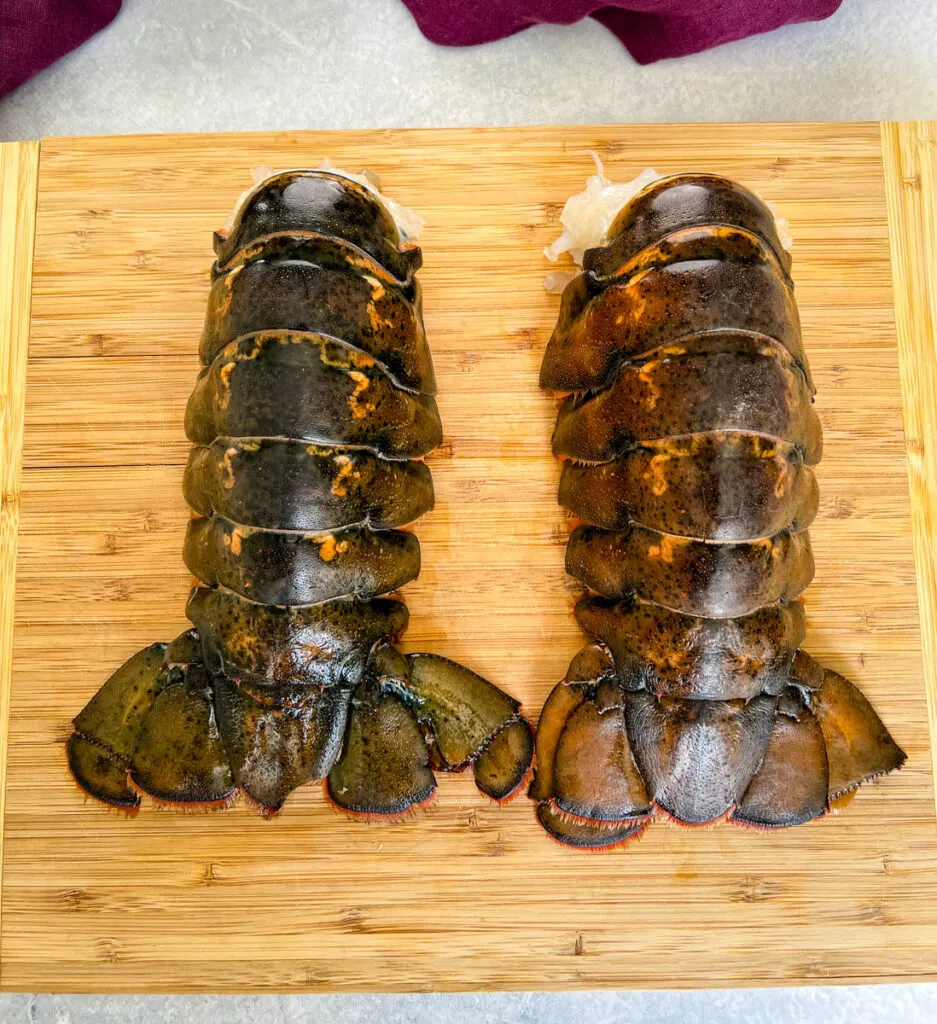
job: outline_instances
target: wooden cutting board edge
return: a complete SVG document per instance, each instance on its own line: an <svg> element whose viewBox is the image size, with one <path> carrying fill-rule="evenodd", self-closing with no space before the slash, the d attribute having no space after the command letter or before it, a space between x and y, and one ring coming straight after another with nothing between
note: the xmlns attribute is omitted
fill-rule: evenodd
<svg viewBox="0 0 937 1024"><path fill-rule="evenodd" d="M930 729L932 763L937 771L937 646L937 121L881 122L882 157L884 169L894 295L895 321L902 392L902 406L909 479L910 507L918 595L925 688Z"/></svg>
<svg viewBox="0 0 937 1024"><path fill-rule="evenodd" d="M2 878L7 755L12 673L12 658L20 486L21 480L26 371L30 320L32 270L38 188L39 142L0 142L0 874ZM0 884L0 921L2 917L2 888ZM2 961L0 957L0 985L2 981Z"/></svg>
<svg viewBox="0 0 937 1024"><path fill-rule="evenodd" d="M937 735L937 491L931 481L937 481L937 281L933 268L937 267L937 121L881 122L882 162L885 176L903 412L908 462L911 516L919 603L930 736ZM0 428L0 480L2 484L2 509L0 513L0 872L3 861L4 802L12 668L16 556L32 270L40 148L39 142L0 142ZM931 757L937 774L937 744L931 744ZM0 949L0 986L3 990L2 953ZM932 975L922 973L907 980L921 980ZM0 885L0 916L3 889Z"/></svg>

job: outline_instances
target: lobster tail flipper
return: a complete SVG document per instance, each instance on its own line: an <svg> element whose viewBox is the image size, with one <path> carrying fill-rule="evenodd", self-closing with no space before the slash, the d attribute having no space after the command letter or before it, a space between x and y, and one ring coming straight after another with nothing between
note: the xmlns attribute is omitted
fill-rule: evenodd
<svg viewBox="0 0 937 1024"><path fill-rule="evenodd" d="M140 804L139 795L129 786L126 765L110 751L74 731L70 736L67 745L68 765L73 777L82 791L100 801L111 806L129 811L135 810Z"/></svg>
<svg viewBox="0 0 937 1024"><path fill-rule="evenodd" d="M636 821L647 816L651 808L645 784L637 769L625 725L625 709L621 705L602 710L594 699L586 701L570 715L557 744L553 769L553 802L560 810L578 818L604 822Z"/></svg>
<svg viewBox="0 0 937 1024"><path fill-rule="evenodd" d="M127 772L137 745L144 721L159 694L168 682L168 673L164 658L167 648L165 644L154 643L133 655L113 673L74 720L74 731L68 742L69 767L80 787L91 796L116 807L133 808L139 804L139 799L128 784Z"/></svg>
<svg viewBox="0 0 937 1024"><path fill-rule="evenodd" d="M776 698L764 694L746 701L661 699L643 691L629 694L627 721L636 759L655 805L677 820L690 825L703 824L717 820L734 809L763 758L771 733L777 702Z"/></svg>
<svg viewBox="0 0 937 1024"><path fill-rule="evenodd" d="M826 813L829 807L828 790L829 772L824 738L816 717L791 694L779 708L762 762L749 784L740 803L731 816L733 821L763 828L777 828L802 824Z"/></svg>
<svg viewBox="0 0 937 1024"><path fill-rule="evenodd" d="M519 791L530 774L534 749L534 737L529 723L523 718L514 718L508 722L489 739L472 764L476 784L479 790L497 802L507 801Z"/></svg>
<svg viewBox="0 0 937 1024"><path fill-rule="evenodd" d="M129 776L133 788L160 803L181 806L216 807L229 805L236 798L236 788L226 753L216 726L212 685L204 666L198 662L189 665L159 693L143 721L135 750L130 761Z"/></svg>
<svg viewBox="0 0 937 1024"><path fill-rule="evenodd" d="M431 800L436 792L436 781L430 766L429 752L416 719L398 694L384 690L374 676L368 675L353 695L342 756L327 776L328 796L335 805L350 813L368 816L397 816Z"/></svg>
<svg viewBox="0 0 937 1024"><path fill-rule="evenodd" d="M905 763L906 755L894 740L868 700L854 684L834 671L824 668L822 683L814 697L812 708L822 731L829 767L829 796L832 800L854 789L869 779L898 769Z"/></svg>
<svg viewBox="0 0 937 1024"><path fill-rule="evenodd" d="M552 804L548 802L539 804L537 811L537 818L544 830L554 839L564 845L587 850L600 850L621 845L639 836L646 827L649 819L644 818L637 821L615 822L602 822L576 819L560 811Z"/></svg>
<svg viewBox="0 0 937 1024"><path fill-rule="evenodd" d="M566 679L555 686L543 706L536 736L536 770L528 795L538 802L537 817L544 829L559 843L585 849L601 849L619 845L641 833L652 810L643 779L637 769L626 727L626 696L614 678L614 666L608 650L602 644L592 643L583 648L571 663Z"/></svg>
<svg viewBox="0 0 937 1024"><path fill-rule="evenodd" d="M254 694L222 674L215 675L215 705L219 731L230 761L232 772L237 785L266 817L278 813L291 792L305 783L324 778L332 768L341 752L351 695L348 689L338 686L313 687L295 702L293 696Z"/></svg>
<svg viewBox="0 0 937 1024"><path fill-rule="evenodd" d="M474 761L492 737L518 715L519 703L485 679L458 663L437 655L420 653L408 656L409 676L405 687L419 720L426 723L435 741L435 748L446 767L457 771Z"/></svg>
<svg viewBox="0 0 937 1024"><path fill-rule="evenodd" d="M570 716L587 700L589 688L587 683L569 683L562 681L554 687L543 706L537 728L535 752L536 768L529 792L531 798L541 803L551 800L554 794L554 770L557 746Z"/></svg>

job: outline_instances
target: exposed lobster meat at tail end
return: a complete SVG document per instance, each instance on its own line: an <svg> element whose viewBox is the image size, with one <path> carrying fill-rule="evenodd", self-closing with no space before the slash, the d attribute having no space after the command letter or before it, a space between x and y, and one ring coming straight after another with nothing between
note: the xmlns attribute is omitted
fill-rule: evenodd
<svg viewBox="0 0 937 1024"><path fill-rule="evenodd" d="M193 512L184 543L185 564L203 584L192 591L186 610L193 627L169 644L152 644L120 666L76 718L67 753L73 776L88 794L115 807L135 810L142 795L179 807L224 807L242 793L266 815L277 813L295 787L324 779L330 801L351 814L395 817L431 800L437 787L434 772L473 769L479 790L500 801L523 786L533 757L533 735L515 700L470 670L435 654L403 655L391 645L407 626L407 605L387 595L417 577L421 545L408 526L434 507L433 481L422 459L442 441L433 366L422 322L419 249L403 235L379 192L341 173L297 170L269 176L244 198L229 231L216 233L212 286L200 349L202 369L187 408L184 428L193 445L184 476L184 495Z"/></svg>
<svg viewBox="0 0 937 1024"><path fill-rule="evenodd" d="M900 768L906 757L858 688L802 651L806 624L800 596L814 577L814 564L807 529L817 513L818 495L813 469L822 455L822 438L790 275L790 261L770 211L752 192L716 175L687 174L658 179L640 190L618 213L601 245L584 251L583 270L567 287L540 373L543 388L570 393L560 408L552 444L563 461L559 500L580 522L567 544L566 570L592 592L576 605L576 620L593 639L576 657L543 706L536 741L536 774L530 789L541 825L556 840L573 847L608 848L637 836L657 814L691 826L724 819L762 829L799 825L827 813L832 802L871 778Z"/></svg>

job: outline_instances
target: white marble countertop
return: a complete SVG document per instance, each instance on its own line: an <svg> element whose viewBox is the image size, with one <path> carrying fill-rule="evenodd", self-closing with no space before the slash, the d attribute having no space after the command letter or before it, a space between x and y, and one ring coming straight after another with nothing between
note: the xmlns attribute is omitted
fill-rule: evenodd
<svg viewBox="0 0 937 1024"><path fill-rule="evenodd" d="M570 27L540 26L488 46L463 49L437 48L423 37L400 0L211 0L126 0L116 21L96 38L0 101L0 140L46 135L186 131L687 121L912 119L937 116L937 4L932 0L846 0L838 13L825 22L799 25L680 60L639 67L613 35L591 18Z"/></svg>
<svg viewBox="0 0 937 1024"><path fill-rule="evenodd" d="M542 26L483 48L439 49L424 39L398 0L277 0L128 0L113 26L0 102L0 140L47 135L187 131L633 122L898 119L937 118L937 2L933 0L846 0L838 14L824 23L795 26L685 59L640 68L611 34L591 19L568 28ZM937 988L916 985L690 993L610 993L426 996L342 996L211 998L0 996L0 1019L13 1024L138 1024L155 1021L237 1024L241 1022L408 1022L566 1024L570 1020L667 1024L815 1024L879 1024L884 1019L920 1024L937 1021Z"/></svg>

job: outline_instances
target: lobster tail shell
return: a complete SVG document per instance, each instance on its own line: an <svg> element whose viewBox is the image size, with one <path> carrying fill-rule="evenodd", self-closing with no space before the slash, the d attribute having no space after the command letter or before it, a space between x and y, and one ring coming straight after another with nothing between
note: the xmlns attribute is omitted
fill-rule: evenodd
<svg viewBox="0 0 937 1024"><path fill-rule="evenodd" d="M200 347L202 369L186 409L185 432L193 443L182 486L193 512L184 544L185 564L204 585L193 589L185 612L196 627L170 646L149 647L120 668L76 720L68 758L84 790L110 804L134 808L143 792L162 802L191 806L225 806L240 790L266 814L277 813L293 789L313 779L327 779L330 800L349 813L396 815L427 801L436 789L431 764L448 771L474 766L480 789L499 799L521 785L532 758L532 737L515 701L464 667L427 654L410 663L387 644L405 630L409 614L403 601L385 596L420 573L420 541L404 528L434 507L433 483L422 458L442 441L434 371L421 320L420 249L403 239L388 208L373 190L335 172L298 170L275 174L256 186L241 203L230 231L217 233L211 291Z"/></svg>
<svg viewBox="0 0 937 1024"><path fill-rule="evenodd" d="M793 826L824 814L831 800L871 777L900 767L905 757L860 691L798 650L806 633L800 596L813 578L814 564L807 529L817 513L818 493L811 468L822 456L822 435L790 277L790 261L769 208L742 186L715 175L683 174L657 180L635 196L614 219L605 245L585 251L582 272L567 287L541 369L542 387L571 392L558 411L553 451L564 458L559 501L584 522L570 534L566 570L594 593L577 603L576 619L597 640L579 655L544 707L537 739L537 773L529 795L539 802L538 820L553 837L572 846L603 847L631 838L658 810L688 825L724 819L761 827Z"/></svg>
<svg viewBox="0 0 937 1024"><path fill-rule="evenodd" d="M403 283L407 283L423 264L420 248L404 244L392 215L374 191L342 174L319 170L299 170L280 171L258 183L239 204L231 231L215 233L214 247L217 258L214 273L223 273L237 255L255 250L262 259L263 248L257 249L257 244L275 238L325 238L346 249L352 261L364 253Z"/></svg>

